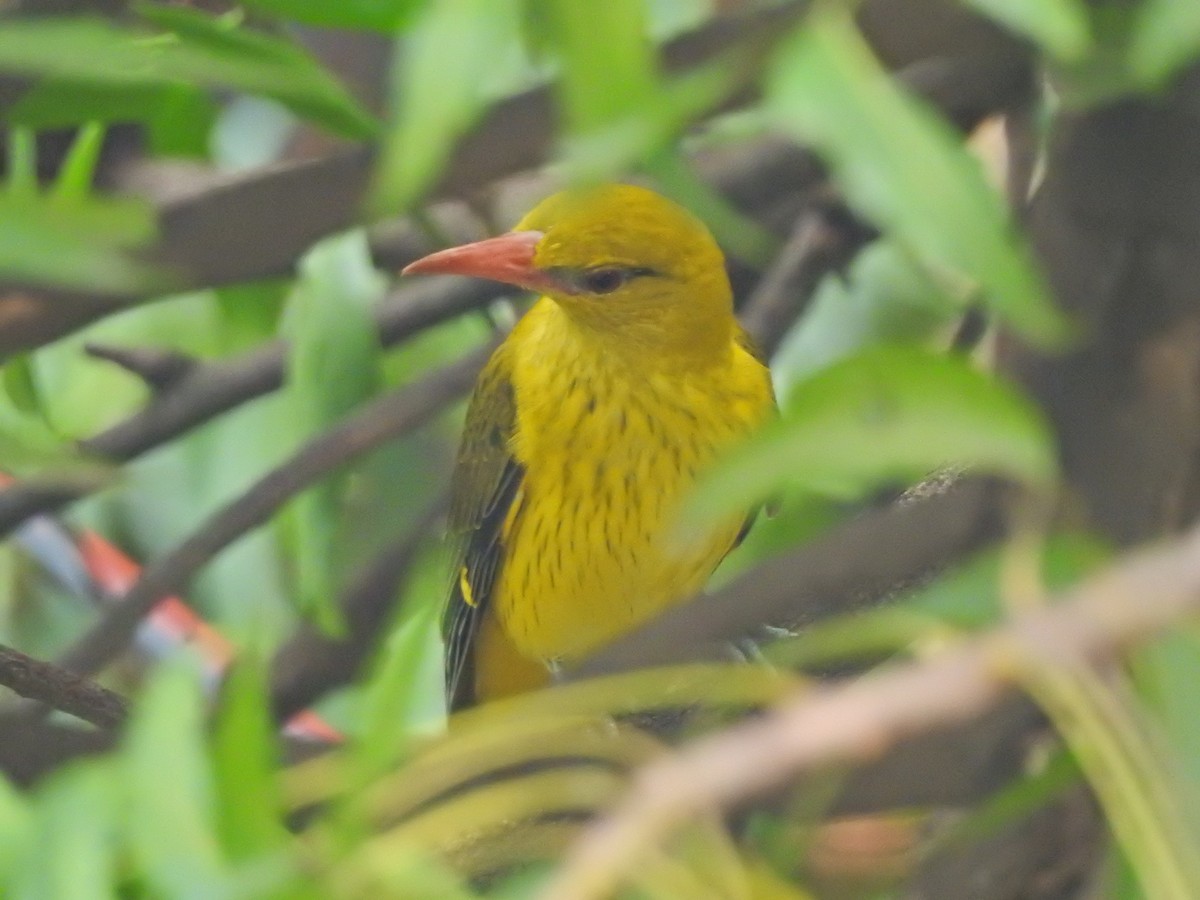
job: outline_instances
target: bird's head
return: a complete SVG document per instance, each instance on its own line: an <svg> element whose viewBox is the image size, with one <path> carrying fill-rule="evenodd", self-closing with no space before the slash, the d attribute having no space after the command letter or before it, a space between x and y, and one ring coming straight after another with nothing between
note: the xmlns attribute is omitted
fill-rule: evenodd
<svg viewBox="0 0 1200 900"><path fill-rule="evenodd" d="M695 340L700 332L724 331L715 337L725 339L732 324L732 297L721 251L703 223L680 206L650 190L631 185L617 184L558 193L539 203L512 231L500 236L434 253L405 267L403 274L458 274L501 281L547 295L579 323L611 331L681 342Z"/></svg>

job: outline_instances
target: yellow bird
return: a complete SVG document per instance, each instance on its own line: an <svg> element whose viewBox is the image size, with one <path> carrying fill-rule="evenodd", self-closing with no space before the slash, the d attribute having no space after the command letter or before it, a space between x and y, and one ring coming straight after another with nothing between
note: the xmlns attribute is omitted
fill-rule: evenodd
<svg viewBox="0 0 1200 900"><path fill-rule="evenodd" d="M550 196L505 235L432 254L406 267L404 274L459 274L502 281L543 294L492 356L477 382L454 472L449 526L458 543L458 571L445 616L447 692L453 708L533 688L548 681L548 668L580 659L674 603L696 593L749 525L752 514L721 523L693 543L679 540L677 514L701 471L726 448L761 425L775 408L769 373L734 318L731 291L722 254L707 228L689 212L651 191L626 184Z"/></svg>

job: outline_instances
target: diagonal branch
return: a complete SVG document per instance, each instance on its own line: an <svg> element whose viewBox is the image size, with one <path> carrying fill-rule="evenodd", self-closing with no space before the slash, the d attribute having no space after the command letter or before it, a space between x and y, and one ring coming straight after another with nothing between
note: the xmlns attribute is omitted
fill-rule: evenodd
<svg viewBox="0 0 1200 900"><path fill-rule="evenodd" d="M306 488L383 443L419 427L469 389L492 348L486 347L409 385L398 392L382 396L355 411L330 430L318 436L213 515L200 528L171 551L145 569L139 582L116 604L62 657L62 666L83 673L97 671L129 642L142 618L164 595L183 591L191 577L216 554L243 535L265 524L276 511Z"/></svg>
<svg viewBox="0 0 1200 900"><path fill-rule="evenodd" d="M122 725L128 715L128 705L123 697L74 672L44 661L38 660L9 647L0 644L0 684L21 696L70 714L104 729L114 729Z"/></svg>
<svg viewBox="0 0 1200 900"><path fill-rule="evenodd" d="M182 377L155 395L145 407L119 423L79 443L81 451L111 462L124 462L165 443L227 411L283 386L286 352L283 341L275 341L232 360L193 365ZM455 278L450 284L427 281L398 292L377 310L376 319L382 346L393 346L426 328L487 304L506 291L495 283ZM61 484L19 483L0 491L0 536L34 514L54 511L95 489L98 485L77 480Z"/></svg>
<svg viewBox="0 0 1200 900"><path fill-rule="evenodd" d="M824 764L871 761L902 740L939 726L975 717L1010 693L1020 672L1031 663L1052 668L1066 663L1103 659L1200 611L1200 531L1199 527L1181 539L1130 554L1115 565L1038 610L1013 618L1009 623L923 661L897 665L874 674L801 693L766 716L698 741L642 769L625 799L608 815L587 830L540 896L557 900L579 900L610 895L637 860L673 828L714 806L734 803Z"/></svg>

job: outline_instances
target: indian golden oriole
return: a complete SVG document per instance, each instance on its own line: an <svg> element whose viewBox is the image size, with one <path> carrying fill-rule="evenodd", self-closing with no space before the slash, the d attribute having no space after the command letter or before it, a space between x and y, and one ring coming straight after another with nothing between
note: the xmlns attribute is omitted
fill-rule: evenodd
<svg viewBox="0 0 1200 900"><path fill-rule="evenodd" d="M581 658L670 605L697 592L749 525L750 515L721 523L694 542L680 543L675 517L702 469L727 447L767 420L774 406L769 372L734 319L731 291L722 254L707 228L689 212L651 191L626 184L556 194L541 203L508 234L431 254L405 268L404 274L458 274L498 280L543 294L492 356L474 388L453 478L449 528L457 543L457 571L444 622L448 698L453 708L528 689L546 682L548 666Z"/></svg>

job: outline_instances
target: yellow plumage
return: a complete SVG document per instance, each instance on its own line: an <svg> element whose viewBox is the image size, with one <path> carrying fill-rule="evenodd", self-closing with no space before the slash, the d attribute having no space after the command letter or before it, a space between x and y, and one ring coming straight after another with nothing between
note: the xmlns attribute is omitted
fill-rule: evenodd
<svg viewBox="0 0 1200 900"><path fill-rule="evenodd" d="M517 278L506 270L493 276L539 288L546 295L533 306L490 360L473 396L456 472L451 527L462 536L462 572L448 614L449 679L457 703L522 690L544 679L546 664L578 659L701 588L747 523L745 517L723 523L695 542L680 541L677 514L701 471L729 446L761 424L774 408L768 370L752 353L733 316L731 294L721 253L702 223L674 204L643 188L617 185L586 192L557 195L538 205L503 246L528 243L528 274ZM488 274L478 267L442 265L423 270ZM465 671L473 684L456 684Z"/></svg>

